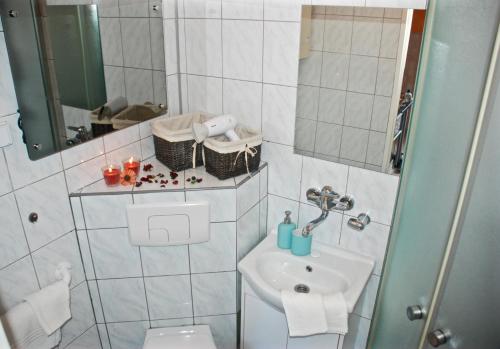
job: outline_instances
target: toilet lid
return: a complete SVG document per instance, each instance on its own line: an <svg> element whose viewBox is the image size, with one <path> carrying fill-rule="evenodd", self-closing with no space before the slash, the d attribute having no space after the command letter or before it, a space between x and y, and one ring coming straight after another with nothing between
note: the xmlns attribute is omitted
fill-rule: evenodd
<svg viewBox="0 0 500 349"><path fill-rule="evenodd" d="M149 330L147 332L143 349L216 349L212 337L211 332L208 326L203 325L201 326L186 326L170 328L161 328Z"/></svg>

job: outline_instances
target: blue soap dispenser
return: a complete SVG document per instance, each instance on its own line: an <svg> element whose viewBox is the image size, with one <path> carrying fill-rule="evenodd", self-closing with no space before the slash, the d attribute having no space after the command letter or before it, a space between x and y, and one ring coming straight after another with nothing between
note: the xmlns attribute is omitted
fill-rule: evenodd
<svg viewBox="0 0 500 349"><path fill-rule="evenodd" d="M297 225L291 221L291 211L286 210L285 213L285 217L283 222L278 225L278 235L277 244L279 248L286 249L291 249L292 232L297 228Z"/></svg>

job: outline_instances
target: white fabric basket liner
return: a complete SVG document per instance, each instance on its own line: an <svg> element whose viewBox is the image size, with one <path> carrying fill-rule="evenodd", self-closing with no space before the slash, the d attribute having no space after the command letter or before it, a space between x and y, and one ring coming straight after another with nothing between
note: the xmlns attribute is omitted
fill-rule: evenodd
<svg viewBox="0 0 500 349"><path fill-rule="evenodd" d="M240 137L240 141L231 141L225 136L220 136L216 137L208 138L203 142L203 146L219 153L225 154L230 153L245 151L245 149L255 147L261 145L263 140L262 135L259 131L255 130L246 127L240 126L242 127L236 127L235 130L236 134Z"/></svg>
<svg viewBox="0 0 500 349"><path fill-rule="evenodd" d="M178 142L190 140L194 140L192 129L193 122L202 123L215 116L212 114L201 112L193 112L195 113L184 114L172 117L167 117L161 118L152 122L151 127L153 135L168 141L171 142Z"/></svg>

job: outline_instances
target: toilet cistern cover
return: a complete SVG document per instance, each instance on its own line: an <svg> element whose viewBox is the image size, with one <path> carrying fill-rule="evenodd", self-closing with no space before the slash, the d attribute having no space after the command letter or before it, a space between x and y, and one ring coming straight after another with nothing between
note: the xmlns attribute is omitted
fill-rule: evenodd
<svg viewBox="0 0 500 349"><path fill-rule="evenodd" d="M216 349L209 326L205 325L198 325L196 326L188 326L174 327L151 329L147 331L143 349Z"/></svg>

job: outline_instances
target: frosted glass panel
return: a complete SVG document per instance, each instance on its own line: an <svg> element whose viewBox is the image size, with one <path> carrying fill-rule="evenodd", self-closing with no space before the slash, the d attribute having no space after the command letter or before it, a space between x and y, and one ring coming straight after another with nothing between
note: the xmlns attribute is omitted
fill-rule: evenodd
<svg viewBox="0 0 500 349"><path fill-rule="evenodd" d="M479 106L498 19L499 5L498 0L471 2L466 0L454 1L441 0L431 2L424 36L423 53L416 90L416 101L406 162L403 172L395 222L390 242L390 251L388 255L382 283L382 287L370 339L371 348L417 348L424 321L408 321L405 307L416 304L427 306L433 290L459 192Z"/></svg>

